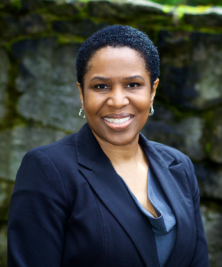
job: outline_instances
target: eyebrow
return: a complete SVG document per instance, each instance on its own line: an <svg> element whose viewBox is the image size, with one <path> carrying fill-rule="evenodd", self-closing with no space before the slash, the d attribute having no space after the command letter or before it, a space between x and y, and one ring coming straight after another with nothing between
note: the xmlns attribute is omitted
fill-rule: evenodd
<svg viewBox="0 0 222 267"><path fill-rule="evenodd" d="M126 80L131 80L136 78L140 78L140 79L144 80L144 78L138 75L134 75L136 76L130 76L123 79Z"/></svg>
<svg viewBox="0 0 222 267"><path fill-rule="evenodd" d="M90 81L90 82L96 79L104 81L109 81L112 79L108 78L107 78L99 76L97 76L93 77Z"/></svg>
<svg viewBox="0 0 222 267"><path fill-rule="evenodd" d="M90 81L90 82L96 79L103 81L109 81L112 79L108 78L107 78L99 76L97 76L93 77ZM135 76L130 76L123 79L126 80L131 80L136 78L140 78L140 79L144 80L144 78L138 75L133 75Z"/></svg>

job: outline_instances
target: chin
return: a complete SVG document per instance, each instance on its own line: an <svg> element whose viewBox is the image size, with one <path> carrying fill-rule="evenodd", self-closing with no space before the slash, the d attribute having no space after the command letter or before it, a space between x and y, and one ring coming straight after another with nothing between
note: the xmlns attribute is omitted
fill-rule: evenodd
<svg viewBox="0 0 222 267"><path fill-rule="evenodd" d="M118 146L125 146L129 145L135 141L136 140L138 140L139 134L140 133L137 133L132 136L125 136L124 133L121 137L121 135L110 136L103 138L104 141L110 143L111 145Z"/></svg>

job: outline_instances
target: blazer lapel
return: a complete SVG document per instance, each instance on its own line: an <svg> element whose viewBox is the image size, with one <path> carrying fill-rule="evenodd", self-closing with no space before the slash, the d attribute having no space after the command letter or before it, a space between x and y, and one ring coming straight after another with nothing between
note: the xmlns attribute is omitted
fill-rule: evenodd
<svg viewBox="0 0 222 267"><path fill-rule="evenodd" d="M76 136L76 143L78 159L78 162L80 166L79 170L88 182L94 191L107 208L121 225L131 239L138 251L146 266L159 266L158 257L156 247L155 238L148 219L140 212L138 212L138 208L129 193L121 179L115 171L111 163L98 144L88 125L86 123Z"/></svg>
<svg viewBox="0 0 222 267"><path fill-rule="evenodd" d="M138 212L138 208L118 175L115 171L106 155L103 152L87 124L85 124L76 136L76 144L79 167L79 170L88 182L91 187L107 208L122 226L129 236L143 259L146 266L159 266L155 240L149 221L141 212ZM179 266L183 261L189 249L196 245L192 242L194 233L193 216L193 208L192 199L183 163L175 164L175 159L168 154L162 151L156 149L152 142L147 141L141 133L140 138L140 144L146 154L149 164L165 195L173 211L176 218L177 236L173 250L166 264L166 267ZM140 227L135 227L135 225L140 225Z"/></svg>
<svg viewBox="0 0 222 267"><path fill-rule="evenodd" d="M162 151L157 151L154 146L141 135L140 138L140 142L148 159L149 164L165 195L173 211L176 218L177 235L174 247L172 252L165 266L167 267L176 266L180 266L187 252L191 247L196 245L193 241L194 230L193 219L193 205L191 199L192 199L183 163L173 165L175 160L175 159L168 154Z"/></svg>

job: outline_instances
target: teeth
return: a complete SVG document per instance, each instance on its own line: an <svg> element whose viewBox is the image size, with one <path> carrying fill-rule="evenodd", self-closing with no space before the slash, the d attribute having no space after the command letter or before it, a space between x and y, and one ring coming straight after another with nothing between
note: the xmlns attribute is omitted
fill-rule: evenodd
<svg viewBox="0 0 222 267"><path fill-rule="evenodd" d="M131 117L128 117L119 119L108 118L104 118L105 120L111 123L117 124L121 124L129 120Z"/></svg>

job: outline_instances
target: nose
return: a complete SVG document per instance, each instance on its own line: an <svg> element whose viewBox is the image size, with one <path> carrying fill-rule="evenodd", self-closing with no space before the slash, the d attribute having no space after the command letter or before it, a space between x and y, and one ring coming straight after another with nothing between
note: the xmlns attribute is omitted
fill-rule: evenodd
<svg viewBox="0 0 222 267"><path fill-rule="evenodd" d="M125 106L129 104L129 100L124 89L119 86L117 86L113 88L112 89L110 92L109 97L107 101L107 105L116 109L120 109Z"/></svg>

